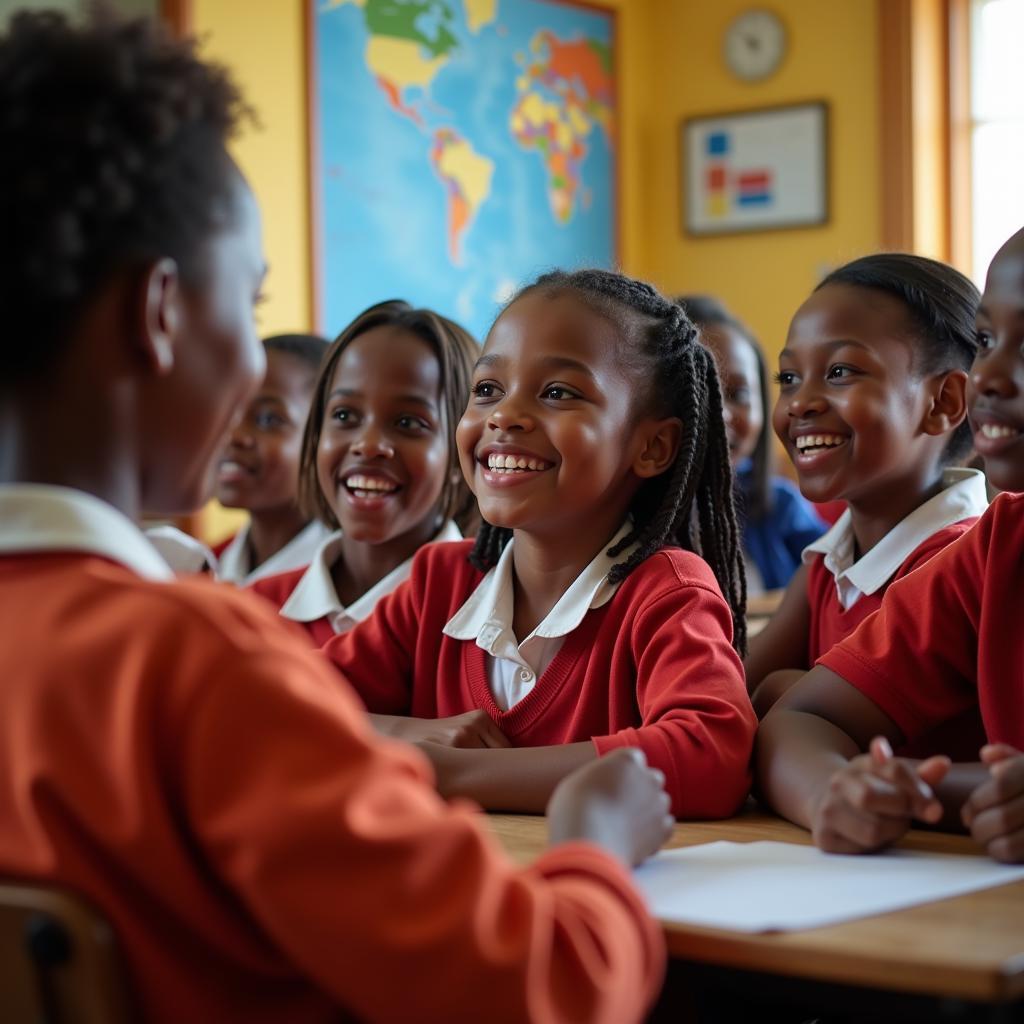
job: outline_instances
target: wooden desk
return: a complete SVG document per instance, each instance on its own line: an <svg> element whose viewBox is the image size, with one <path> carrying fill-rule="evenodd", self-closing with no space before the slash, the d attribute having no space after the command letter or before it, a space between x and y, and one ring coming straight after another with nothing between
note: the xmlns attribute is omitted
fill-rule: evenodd
<svg viewBox="0 0 1024 1024"><path fill-rule="evenodd" d="M828 985L937 999L958 1003L1000 1007L999 1019L1023 1019L1008 1005L1024 998L1024 881L897 912L804 931L755 935L687 925L665 924L666 941L673 961L742 973L790 979L789 995L796 991L792 978ZM807 832L772 816L752 811L727 821L678 824L667 847L689 846L719 840L746 842L764 839L808 844ZM490 815L491 828L513 857L524 862L536 856L546 844L546 823L542 817ZM978 848L966 837L914 831L901 844L909 849L976 854ZM965 1019L993 1019L974 1015ZM893 1019L920 1019L908 1015Z"/></svg>

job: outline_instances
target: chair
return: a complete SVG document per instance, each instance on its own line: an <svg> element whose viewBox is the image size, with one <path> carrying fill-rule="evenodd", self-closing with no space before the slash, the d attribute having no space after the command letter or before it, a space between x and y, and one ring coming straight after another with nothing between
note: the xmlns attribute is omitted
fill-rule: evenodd
<svg viewBox="0 0 1024 1024"><path fill-rule="evenodd" d="M104 919L79 899L56 888L15 884L0 884L0 1019L7 1024L124 1024L131 1019L127 991L113 932Z"/></svg>

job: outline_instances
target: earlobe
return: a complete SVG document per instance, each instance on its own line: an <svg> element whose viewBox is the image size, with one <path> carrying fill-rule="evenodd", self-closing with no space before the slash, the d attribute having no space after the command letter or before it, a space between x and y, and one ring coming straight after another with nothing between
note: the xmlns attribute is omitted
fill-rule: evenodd
<svg viewBox="0 0 1024 1024"><path fill-rule="evenodd" d="M929 435L936 436L952 431L963 422L967 414L966 387L968 376L965 371L958 370L949 372L937 378L931 406L926 416L924 428Z"/></svg>
<svg viewBox="0 0 1024 1024"><path fill-rule="evenodd" d="M648 423L643 430L641 450L634 461L633 469L637 476L646 479L657 476L665 472L675 460L681 440L682 424L678 418L672 417Z"/></svg>
<svg viewBox="0 0 1024 1024"><path fill-rule="evenodd" d="M162 258L146 268L140 297L141 301L139 329L138 333L142 354L148 365L160 376L168 375L174 367L176 347L182 319L180 283L176 261L169 258Z"/></svg>

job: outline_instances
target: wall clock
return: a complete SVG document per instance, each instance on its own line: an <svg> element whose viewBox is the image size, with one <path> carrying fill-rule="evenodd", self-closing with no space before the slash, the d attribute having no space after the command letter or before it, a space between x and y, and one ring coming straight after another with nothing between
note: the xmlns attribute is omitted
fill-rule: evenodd
<svg viewBox="0 0 1024 1024"><path fill-rule="evenodd" d="M778 69L785 55L787 39L784 24L778 15L768 9L750 9L740 14L731 22L726 30L723 42L723 50L725 61L730 71L737 77L745 81L757 81L768 77Z"/></svg>

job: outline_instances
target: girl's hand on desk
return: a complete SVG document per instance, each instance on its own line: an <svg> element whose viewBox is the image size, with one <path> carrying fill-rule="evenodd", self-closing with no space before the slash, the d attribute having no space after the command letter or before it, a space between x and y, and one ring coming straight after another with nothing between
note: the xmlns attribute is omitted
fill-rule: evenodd
<svg viewBox="0 0 1024 1024"><path fill-rule="evenodd" d="M643 752L634 747L618 750L592 761L568 775L558 786L552 796L547 809L550 843L581 839L595 842L630 866L638 864L658 850L671 834L675 821L669 812L670 799L664 788L664 774L648 767Z"/></svg>
<svg viewBox="0 0 1024 1024"><path fill-rule="evenodd" d="M510 746L510 742L486 712L478 708L459 715L445 718L431 719L391 716L371 716L374 726L382 733L417 745L425 743L462 748L501 748Z"/></svg>
<svg viewBox="0 0 1024 1024"><path fill-rule="evenodd" d="M942 816L942 807L931 789L942 780L949 768L949 760L943 757L934 757L917 764L893 756L890 744L881 736L872 740L869 753L855 757L832 775L813 815L812 830L815 843L822 850L835 853L855 853L875 851L890 845L902 837L915 819L930 823L936 823Z"/></svg>
<svg viewBox="0 0 1024 1024"><path fill-rule="evenodd" d="M1024 754L1007 744L990 744L981 749L981 760L990 767L991 778L974 790L962 809L962 820L976 841L983 846L994 859L1010 863L1024 862Z"/></svg>

